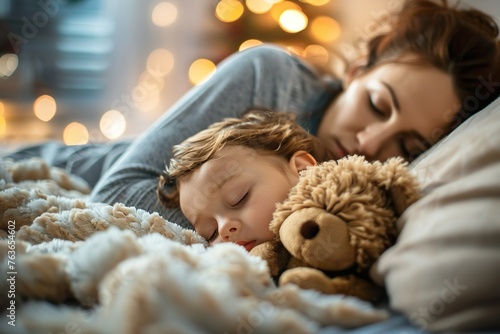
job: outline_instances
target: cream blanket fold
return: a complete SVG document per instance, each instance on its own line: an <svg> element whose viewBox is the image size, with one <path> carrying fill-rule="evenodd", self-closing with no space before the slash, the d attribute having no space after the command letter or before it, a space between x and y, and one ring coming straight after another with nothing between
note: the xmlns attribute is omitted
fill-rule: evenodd
<svg viewBox="0 0 500 334"><path fill-rule="evenodd" d="M268 272L267 264L262 259L249 255L244 248L230 243L207 247L207 242L195 232L165 220L161 216L118 203L111 205L89 202L86 197L90 190L84 181L38 159L17 162L1 161L0 169L0 287L2 314L0 332L5 333L147 333L313 333L323 326L332 325L356 327L387 319L388 313L354 298L338 295L323 295L310 290L301 290L294 286L276 287Z"/></svg>

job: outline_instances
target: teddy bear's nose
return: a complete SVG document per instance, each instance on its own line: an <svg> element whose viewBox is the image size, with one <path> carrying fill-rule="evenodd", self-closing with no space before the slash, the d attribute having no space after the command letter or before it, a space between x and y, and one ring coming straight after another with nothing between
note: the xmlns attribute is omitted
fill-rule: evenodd
<svg viewBox="0 0 500 334"><path fill-rule="evenodd" d="M311 239L315 237L318 233L319 232L319 228L318 224L314 221L307 221L302 224L302 225L300 229L300 232L302 236L306 239Z"/></svg>

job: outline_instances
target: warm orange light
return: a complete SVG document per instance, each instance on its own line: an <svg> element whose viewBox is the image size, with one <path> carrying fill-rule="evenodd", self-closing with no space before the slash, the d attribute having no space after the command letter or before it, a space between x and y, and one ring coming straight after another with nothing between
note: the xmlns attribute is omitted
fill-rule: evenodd
<svg viewBox="0 0 500 334"><path fill-rule="evenodd" d="M306 15L302 12L298 10L294 9L286 9L281 15L279 19L279 23L282 29L287 32L292 33L296 33L301 31L306 28L308 23L308 19Z"/></svg>
<svg viewBox="0 0 500 334"><path fill-rule="evenodd" d="M245 41L240 45L239 50L240 51L242 51L249 48L259 45L263 44L263 42L259 40L255 39L250 39Z"/></svg>
<svg viewBox="0 0 500 334"><path fill-rule="evenodd" d="M244 11L244 7L239 1L235 0L221 0L217 5L215 11L216 16L220 21L225 22L233 22L240 18Z"/></svg>
<svg viewBox="0 0 500 334"><path fill-rule="evenodd" d="M317 40L323 42L331 42L339 38L341 31L340 24L334 19L330 17L326 16L319 16L314 19L311 24L310 29L312 36Z"/></svg>
<svg viewBox="0 0 500 334"><path fill-rule="evenodd" d="M301 0L301 2L307 3L314 6L322 6L327 4L331 1L329 0Z"/></svg>
<svg viewBox="0 0 500 334"><path fill-rule="evenodd" d="M192 84L198 85L206 81L209 77L215 73L216 69L216 65L210 60L201 58L192 63L189 69L189 78Z"/></svg>
<svg viewBox="0 0 500 334"><path fill-rule="evenodd" d="M7 126L5 118L2 116L0 116L0 136L1 136L5 135Z"/></svg>
<svg viewBox="0 0 500 334"><path fill-rule="evenodd" d="M88 143L89 137L89 133L87 129L83 124L77 122L73 122L68 124L64 130L63 135L63 140L66 145L82 145Z"/></svg>
<svg viewBox="0 0 500 334"><path fill-rule="evenodd" d="M5 112L4 109L4 105L0 100L0 135L5 135L7 126L5 118L3 117Z"/></svg>
<svg viewBox="0 0 500 334"><path fill-rule="evenodd" d="M293 2L289 1L285 1L277 3L273 6L270 12L273 19L277 22L279 22L280 17L284 11L290 9L294 9L300 11L301 11L301 7L297 4Z"/></svg>
<svg viewBox="0 0 500 334"><path fill-rule="evenodd" d="M161 27L165 27L171 25L176 20L178 12L177 11L177 7L173 4L169 2L159 2L154 8L152 12L152 21L156 26Z"/></svg>
<svg viewBox="0 0 500 334"><path fill-rule="evenodd" d="M101 117L99 125L100 125L100 129L104 136L110 139L115 139L121 136L124 132L126 128L126 120L122 113L116 110L109 110Z"/></svg>
<svg viewBox="0 0 500 334"><path fill-rule="evenodd" d="M246 5L250 11L257 14L261 14L265 13L269 11L273 5L273 2L270 0L246 0Z"/></svg>
<svg viewBox="0 0 500 334"><path fill-rule="evenodd" d="M42 121L47 122L51 120L54 116L56 114L57 106L56 102L54 98L48 95L41 95L35 100L34 105L34 112L36 116Z"/></svg>
<svg viewBox="0 0 500 334"><path fill-rule="evenodd" d="M10 77L18 67L18 58L16 54L5 54L0 57L0 78Z"/></svg>
<svg viewBox="0 0 500 334"><path fill-rule="evenodd" d="M159 77L163 77L170 73L174 65L174 58L173 54L169 51L162 48L158 48L151 52L148 57L147 62L147 70L154 76Z"/></svg>
<svg viewBox="0 0 500 334"><path fill-rule="evenodd" d="M315 64L317 64L323 66L327 65L329 60L329 54L328 50L324 47L320 45L313 44L308 46L304 49L303 56L305 58L311 62Z"/></svg>

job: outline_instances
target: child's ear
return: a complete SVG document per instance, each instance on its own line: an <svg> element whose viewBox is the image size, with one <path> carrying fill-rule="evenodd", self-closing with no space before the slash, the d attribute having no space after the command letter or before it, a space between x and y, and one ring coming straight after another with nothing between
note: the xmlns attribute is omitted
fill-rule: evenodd
<svg viewBox="0 0 500 334"><path fill-rule="evenodd" d="M300 171L305 169L309 166L312 166L317 164L316 159L310 154L305 151L299 151L294 153L289 162L290 167L295 171L300 172Z"/></svg>

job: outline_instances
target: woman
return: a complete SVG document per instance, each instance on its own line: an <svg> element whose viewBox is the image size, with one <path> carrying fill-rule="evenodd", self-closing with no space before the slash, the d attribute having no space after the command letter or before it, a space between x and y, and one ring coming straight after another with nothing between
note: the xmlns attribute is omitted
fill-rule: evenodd
<svg viewBox="0 0 500 334"><path fill-rule="evenodd" d="M498 96L500 80L499 69L498 28L491 17L476 10L459 10L449 7L446 2L437 3L426 0L409 0L404 5L400 13L393 18L389 32L377 36L369 41L366 55L350 66L343 80L329 79L299 59L274 46L256 47L234 55L220 64L219 69L206 83L191 90L145 133L131 143L122 143L66 148L59 144L45 145L13 155L15 159L35 154L40 155L53 164L66 167L71 172L85 176L92 185L97 181L90 200L110 203L119 202L150 211L157 211L167 219L185 226L189 224L178 209L166 209L156 198L157 181L171 157L171 147L215 122L228 117L238 117L247 110L257 108L281 111L290 111L298 114L300 125L318 137L316 156L321 159L339 158L348 154L362 154L371 159L384 160L392 156L402 156L410 160L435 143L468 117L480 110Z"/></svg>

